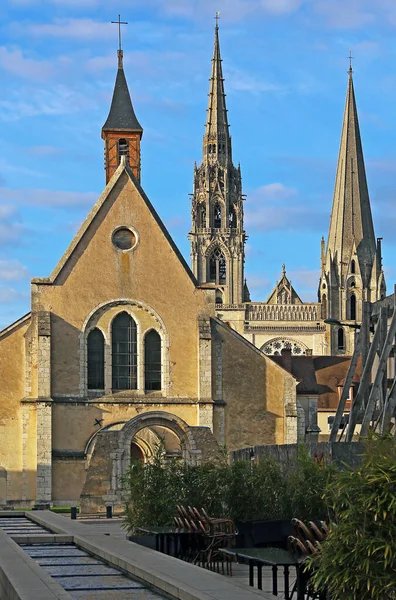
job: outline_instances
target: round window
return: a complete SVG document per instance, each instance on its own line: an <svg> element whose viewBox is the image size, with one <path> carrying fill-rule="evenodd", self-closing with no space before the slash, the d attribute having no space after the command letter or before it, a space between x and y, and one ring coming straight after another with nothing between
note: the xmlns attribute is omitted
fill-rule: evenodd
<svg viewBox="0 0 396 600"><path fill-rule="evenodd" d="M114 232L112 237L113 243L118 249L123 250L129 250L133 248L136 244L136 237L134 233L129 229L125 227L119 229Z"/></svg>

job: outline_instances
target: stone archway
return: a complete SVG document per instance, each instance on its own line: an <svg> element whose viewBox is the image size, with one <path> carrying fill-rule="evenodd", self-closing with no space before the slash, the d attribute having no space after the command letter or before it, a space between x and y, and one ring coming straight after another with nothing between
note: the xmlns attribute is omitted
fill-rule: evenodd
<svg viewBox="0 0 396 600"><path fill-rule="evenodd" d="M129 468L131 457L131 448L134 441L144 438L143 430L151 430L156 427L170 430L180 441L183 460L195 465L203 460L219 460L223 454L212 433L208 427L191 427L182 419L176 415L163 411L149 411L134 417L117 430L108 428L97 433L86 473L86 479L80 499L81 510L86 513L103 512L106 504L112 504L115 510L122 510L122 478Z"/></svg>

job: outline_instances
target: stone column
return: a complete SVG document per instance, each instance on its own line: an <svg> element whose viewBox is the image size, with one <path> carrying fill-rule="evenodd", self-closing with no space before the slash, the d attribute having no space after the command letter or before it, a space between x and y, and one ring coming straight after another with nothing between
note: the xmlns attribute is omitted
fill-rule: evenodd
<svg viewBox="0 0 396 600"><path fill-rule="evenodd" d="M36 498L37 504L47 504L51 502L52 496L52 410L51 387L51 332L50 313L46 311L39 311L37 315L38 349L38 387L37 410L37 487Z"/></svg>
<svg viewBox="0 0 396 600"><path fill-rule="evenodd" d="M205 318L200 316L198 324L199 332L199 363L198 367L199 385L199 400L211 399L212 395L212 369L211 346L211 330L209 317Z"/></svg>

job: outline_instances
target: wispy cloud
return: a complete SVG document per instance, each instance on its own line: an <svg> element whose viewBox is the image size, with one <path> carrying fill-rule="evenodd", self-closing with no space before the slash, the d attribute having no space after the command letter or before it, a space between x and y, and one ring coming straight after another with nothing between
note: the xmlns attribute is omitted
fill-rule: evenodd
<svg viewBox="0 0 396 600"><path fill-rule="evenodd" d="M58 191L42 189L18 189L0 188L0 202L11 203L15 205L30 205L48 207L77 206L92 206L98 198L97 192L86 192Z"/></svg>
<svg viewBox="0 0 396 600"><path fill-rule="evenodd" d="M27 56L18 48L8 48L4 46L0 46L0 69L13 75L38 82L42 81L46 81L52 77L54 72L54 66L47 60L40 59Z"/></svg>
<svg viewBox="0 0 396 600"><path fill-rule="evenodd" d="M0 280L9 281L22 280L29 276L29 272L28 268L17 260L13 259L8 260L0 259Z"/></svg>
<svg viewBox="0 0 396 600"><path fill-rule="evenodd" d="M16 206L12 204L0 204L0 245L5 246L11 242L15 243L20 241L22 234L24 230L18 210Z"/></svg>
<svg viewBox="0 0 396 600"><path fill-rule="evenodd" d="M299 232L305 230L315 230L320 224L322 227L324 215L327 214L324 208L320 208L314 203L303 202L295 188L288 187L280 183L274 183L262 186L249 194L249 202L246 203L246 226L252 229L260 231L274 231L279 230Z"/></svg>
<svg viewBox="0 0 396 600"><path fill-rule="evenodd" d="M82 91L75 90L64 85L56 85L51 88L14 89L7 99L0 99L0 120L5 121L15 121L23 118L34 117L39 115L50 116L55 116L83 111L96 109L98 100L94 94L86 94Z"/></svg>

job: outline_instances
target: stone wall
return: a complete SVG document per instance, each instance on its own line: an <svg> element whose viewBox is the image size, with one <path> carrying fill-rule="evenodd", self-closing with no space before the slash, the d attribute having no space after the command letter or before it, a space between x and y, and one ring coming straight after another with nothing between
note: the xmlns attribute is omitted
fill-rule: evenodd
<svg viewBox="0 0 396 600"><path fill-rule="evenodd" d="M344 463L353 466L360 464L362 455L364 450L364 444L361 442L308 442L302 445L293 444L277 445L263 445L240 449L230 453L231 461L242 460L251 460L252 456L259 461L264 458L271 457L286 467L296 464L299 448L304 447L308 452L310 456L325 460L330 460L341 466Z"/></svg>

